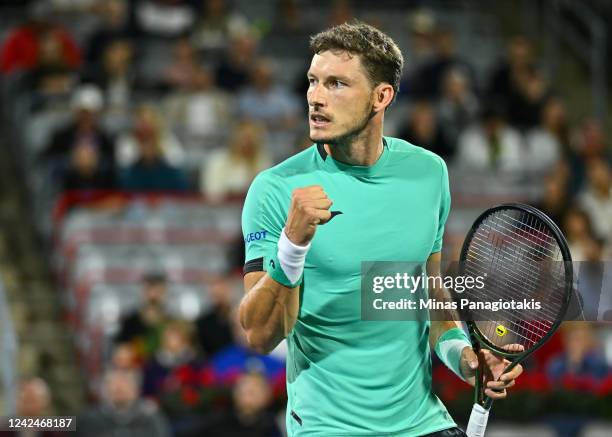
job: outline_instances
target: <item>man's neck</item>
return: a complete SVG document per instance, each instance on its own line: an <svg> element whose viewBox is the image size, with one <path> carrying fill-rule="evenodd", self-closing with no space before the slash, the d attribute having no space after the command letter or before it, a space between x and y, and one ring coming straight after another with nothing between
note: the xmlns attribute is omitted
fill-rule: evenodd
<svg viewBox="0 0 612 437"><path fill-rule="evenodd" d="M324 144L325 151L336 160L349 165L364 166L370 166L374 165L383 153L383 144L382 133L376 134L362 135L347 143L341 143L332 145Z"/></svg>

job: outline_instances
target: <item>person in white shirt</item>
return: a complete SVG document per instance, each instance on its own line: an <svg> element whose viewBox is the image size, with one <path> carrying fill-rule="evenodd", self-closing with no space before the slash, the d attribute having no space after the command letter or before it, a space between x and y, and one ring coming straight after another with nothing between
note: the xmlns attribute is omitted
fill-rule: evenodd
<svg viewBox="0 0 612 437"><path fill-rule="evenodd" d="M525 160L521 135L514 129L507 125L500 110L493 106L488 106L482 111L480 122L464 131L460 136L458 141L457 162L463 168L479 170L497 170L510 173L517 173L523 170Z"/></svg>
<svg viewBox="0 0 612 437"><path fill-rule="evenodd" d="M135 10L135 14L138 25L146 34L164 37L177 37L187 32L191 28L195 21L195 14L193 9L188 2L172 0L144 0L136 3Z"/></svg>
<svg viewBox="0 0 612 437"><path fill-rule="evenodd" d="M257 123L245 120L239 123L235 128L228 148L222 149L212 153L203 165L200 180L201 191L212 201L220 200L229 195L237 195L246 193L251 182L257 174L271 165L272 161L264 149L265 139L264 127Z"/></svg>
<svg viewBox="0 0 612 437"><path fill-rule="evenodd" d="M145 141L152 141L157 144L167 162L173 166L180 167L185 161L185 153L181 144L171 131L165 127L158 111L155 107L148 105L143 105L136 109L133 124L132 130L118 139L115 147L117 160L120 167L128 167L134 163L139 159L139 143Z"/></svg>
<svg viewBox="0 0 612 437"><path fill-rule="evenodd" d="M587 165L587 176L588 184L585 190L580 196L580 204L592 222L593 230L597 237L608 242L612 242L612 178L609 166L603 158L592 158Z"/></svg>
<svg viewBox="0 0 612 437"><path fill-rule="evenodd" d="M551 169L560 158L564 148L569 146L569 127L567 122L566 109L564 104L559 98L550 98L545 105L542 111L541 123L535 128L529 131L526 137L527 155L526 163L531 172L545 172Z"/></svg>
<svg viewBox="0 0 612 437"><path fill-rule="evenodd" d="M209 69L203 67L197 70L189 72L181 86L171 92L164 100L164 111L165 119L176 129L184 134L187 145L196 145L199 149L217 143L220 137L224 137L228 122L231 118L232 108L232 96L216 88L214 77Z"/></svg>

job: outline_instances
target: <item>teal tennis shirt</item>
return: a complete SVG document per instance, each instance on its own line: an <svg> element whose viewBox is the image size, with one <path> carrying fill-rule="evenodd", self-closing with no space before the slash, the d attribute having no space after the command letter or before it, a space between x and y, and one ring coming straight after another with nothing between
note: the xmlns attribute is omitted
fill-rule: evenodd
<svg viewBox="0 0 612 437"><path fill-rule="evenodd" d="M396 261L425 262L430 254L441 251L444 226L450 209L450 198L446 165L438 155L399 139L385 137L383 153L375 164L368 167L347 165L334 160L321 146L314 145L274 167L259 174L250 187L243 210L242 225L246 248L245 272L267 269L265 258L276 252L278 239L287 217L292 191L296 188L317 184L322 186L333 203L331 210L341 212L326 224L318 226L306 259L297 322L288 337L287 378L288 401L286 421L289 436L418 436L457 426L432 390L431 353L428 341L429 322L399 321L361 321L360 300L361 261Z"/></svg>

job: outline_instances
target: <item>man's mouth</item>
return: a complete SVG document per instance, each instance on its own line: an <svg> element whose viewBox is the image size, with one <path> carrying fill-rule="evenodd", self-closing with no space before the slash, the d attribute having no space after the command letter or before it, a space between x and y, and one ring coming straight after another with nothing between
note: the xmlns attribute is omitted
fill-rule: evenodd
<svg viewBox="0 0 612 437"><path fill-rule="evenodd" d="M310 124L315 127L322 127L330 123L331 120L327 117L321 114L317 113L312 113L314 114L310 114Z"/></svg>

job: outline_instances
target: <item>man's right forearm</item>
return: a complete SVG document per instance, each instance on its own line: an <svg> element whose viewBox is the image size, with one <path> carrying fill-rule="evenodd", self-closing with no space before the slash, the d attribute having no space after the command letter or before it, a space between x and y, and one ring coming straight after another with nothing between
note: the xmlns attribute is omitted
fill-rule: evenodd
<svg viewBox="0 0 612 437"><path fill-rule="evenodd" d="M239 313L242 326L245 331L248 343L255 350L261 353L269 353L289 334L297 319L299 304L299 289L295 288L289 288L277 282L264 272L254 272L245 275L245 287L246 293L240 305Z"/></svg>

